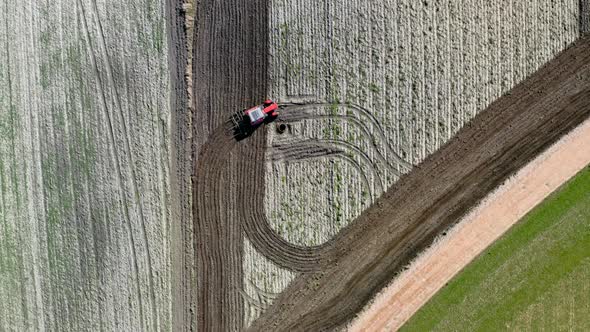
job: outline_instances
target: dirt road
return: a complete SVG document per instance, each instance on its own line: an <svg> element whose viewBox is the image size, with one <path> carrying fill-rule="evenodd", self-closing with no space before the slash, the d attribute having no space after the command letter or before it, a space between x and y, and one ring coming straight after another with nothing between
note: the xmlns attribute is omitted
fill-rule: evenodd
<svg viewBox="0 0 590 332"><path fill-rule="evenodd" d="M318 263L321 267L319 271L303 274L294 281L269 310L254 323L250 330L321 330L337 327L345 323L406 264L421 250L428 246L436 235L453 224L486 195L567 132L588 118L590 111L590 39L586 36L490 106L467 125L448 143L387 191L377 202L337 236L332 248Z"/></svg>

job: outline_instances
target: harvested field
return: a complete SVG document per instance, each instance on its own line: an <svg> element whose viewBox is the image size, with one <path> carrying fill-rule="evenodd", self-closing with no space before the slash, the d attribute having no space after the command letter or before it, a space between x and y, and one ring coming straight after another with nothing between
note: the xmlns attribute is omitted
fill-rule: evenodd
<svg viewBox="0 0 590 332"><path fill-rule="evenodd" d="M170 81L164 2L155 0L107 1L57 1L4 1L0 6L0 296L0 330L165 330L171 327L170 211L173 207L170 202Z"/></svg>
<svg viewBox="0 0 590 332"><path fill-rule="evenodd" d="M563 135L588 118L590 114L590 38L585 37L475 117L448 143L401 179L348 227L338 234L327 254L321 257L318 271L304 274L296 278L269 309L251 326L251 330L319 330L332 328L343 325L418 252L428 246L437 234L454 223L490 191Z"/></svg>

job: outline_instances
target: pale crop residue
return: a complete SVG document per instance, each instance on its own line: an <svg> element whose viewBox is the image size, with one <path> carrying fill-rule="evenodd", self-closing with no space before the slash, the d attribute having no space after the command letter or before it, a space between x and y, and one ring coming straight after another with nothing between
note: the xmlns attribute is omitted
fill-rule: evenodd
<svg viewBox="0 0 590 332"><path fill-rule="evenodd" d="M163 0L141 0L122 3L97 1L10 2L2 5L0 31L0 171L2 192L0 258L3 267L0 271L0 330L144 330L167 329L170 325L170 300L167 197L169 182L167 138L169 134L169 81Z"/></svg>

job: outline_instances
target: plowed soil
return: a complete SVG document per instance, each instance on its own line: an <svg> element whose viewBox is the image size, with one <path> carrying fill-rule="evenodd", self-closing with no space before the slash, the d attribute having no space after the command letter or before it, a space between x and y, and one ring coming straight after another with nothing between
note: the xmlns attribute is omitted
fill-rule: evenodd
<svg viewBox="0 0 590 332"><path fill-rule="evenodd" d="M243 274L242 267L243 233L236 202L240 195L237 179L247 179L243 172L243 147L234 140L225 122L232 113L264 100L267 88L267 5L265 0L215 1L206 0L198 2L196 9L193 48L193 160L195 167L193 182L193 206L197 283L196 319L198 331L235 331L243 328ZM246 143L253 144L266 141L264 135L255 135ZM257 158L264 158L264 149L256 150ZM257 185L255 178L248 178L250 185Z"/></svg>
<svg viewBox="0 0 590 332"><path fill-rule="evenodd" d="M171 134L170 141L170 173L174 175L170 177L170 211L172 220L176 220L170 224L171 269L172 317L172 330L178 331L184 329L189 330L194 324L195 300L196 289L191 285L195 277L194 266L194 260L192 218L192 210L190 205L192 164L191 165L190 119L191 115L186 111L188 107L187 81L185 77L188 53L187 53L185 29L186 24L185 15L182 15L183 0L166 0L168 39L169 48L168 52L171 94L170 103Z"/></svg>
<svg viewBox="0 0 590 332"><path fill-rule="evenodd" d="M318 259L316 272L302 273L281 295L270 309L253 324L251 330L322 330L340 326L348 321L355 313L420 251L429 245L436 236L462 217L487 194L562 136L590 116L590 38L584 37L477 116L448 143L398 182L347 228L343 230ZM248 159L249 163L256 164L256 160Z"/></svg>

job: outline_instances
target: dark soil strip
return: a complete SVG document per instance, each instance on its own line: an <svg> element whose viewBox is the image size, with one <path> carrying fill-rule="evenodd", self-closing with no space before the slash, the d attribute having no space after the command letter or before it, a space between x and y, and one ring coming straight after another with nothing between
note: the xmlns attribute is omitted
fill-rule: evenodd
<svg viewBox="0 0 590 332"><path fill-rule="evenodd" d="M239 173L243 159L241 155L245 144L239 144L223 129L230 114L265 100L267 88L268 19L266 0L203 0L196 3L193 69L193 109L192 148L195 171L193 182L193 204L197 282L197 326L198 331L235 331L242 330L244 305L241 293L243 286L242 258L243 254L243 232L235 202L240 195L235 184L244 177ZM210 135L209 142L201 147ZM265 156L262 149L258 154Z"/></svg>
<svg viewBox="0 0 590 332"><path fill-rule="evenodd" d="M191 285L195 277L192 228L192 210L190 205L192 165L190 159L191 152L190 135L190 115L188 111L187 84L185 77L187 62L186 36L184 29L185 19L182 9L183 0L167 0L166 7L170 76L172 93L171 100L170 185L170 209L172 222L169 226L170 232L172 304L172 330L177 331L193 330L194 326L196 305L195 301L196 289Z"/></svg>
<svg viewBox="0 0 590 332"><path fill-rule="evenodd" d="M557 140L590 116L590 38L586 36L477 116L462 129L451 141L405 176L335 238L332 249L321 258L319 271L301 274L279 297L274 305L255 322L250 330L263 331L320 331L340 326L349 320L419 252L431 244L436 235L454 223L491 191Z"/></svg>

